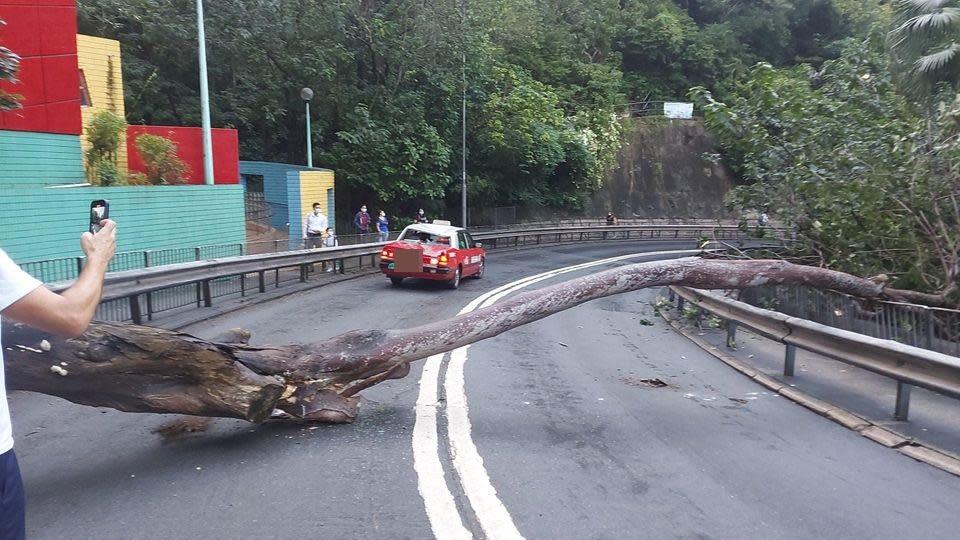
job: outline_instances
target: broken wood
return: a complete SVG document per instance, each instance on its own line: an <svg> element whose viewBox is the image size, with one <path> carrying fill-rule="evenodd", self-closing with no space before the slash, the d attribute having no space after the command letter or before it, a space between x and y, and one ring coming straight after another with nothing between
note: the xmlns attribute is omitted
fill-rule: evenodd
<svg viewBox="0 0 960 540"><path fill-rule="evenodd" d="M358 392L384 380L406 376L411 362L477 342L594 299L650 287L676 285L707 289L734 289L773 284L790 284L835 290L867 299L897 299L881 283L830 270L775 260L726 261L685 258L627 265L517 295L480 310L409 329L351 331L315 344L268 347L247 346L241 330L215 341L203 340L187 334L128 324L93 323L81 338L65 340L16 324L4 323L2 342L5 349L7 388L55 395L80 404L113 408L129 412L175 413L200 416L238 418L261 423L277 410L296 419L327 422L352 422L357 416Z"/></svg>

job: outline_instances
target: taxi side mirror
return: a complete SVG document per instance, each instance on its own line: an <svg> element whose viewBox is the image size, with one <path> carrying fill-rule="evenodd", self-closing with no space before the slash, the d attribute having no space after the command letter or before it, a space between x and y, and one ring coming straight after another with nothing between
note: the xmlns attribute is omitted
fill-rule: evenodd
<svg viewBox="0 0 960 540"><path fill-rule="evenodd" d="M482 242L475 242L474 246L477 248L482 248L483 246Z"/></svg>

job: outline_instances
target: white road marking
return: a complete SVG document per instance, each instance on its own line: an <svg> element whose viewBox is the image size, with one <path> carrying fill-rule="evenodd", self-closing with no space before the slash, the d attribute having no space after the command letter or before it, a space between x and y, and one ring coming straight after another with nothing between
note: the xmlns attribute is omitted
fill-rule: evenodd
<svg viewBox="0 0 960 540"><path fill-rule="evenodd" d="M413 434L414 467L418 478L418 489L424 501L432 530L437 538L450 539L469 539L473 537L463 524L452 494L447 486L444 471L438 453L439 444L437 431L438 379L443 353L429 357L426 361L421 376L419 393L416 405L416 419Z"/></svg>
<svg viewBox="0 0 960 540"><path fill-rule="evenodd" d="M451 352L444 383L450 447L455 472L486 537L491 540L523 538L491 483L481 457L472 439L465 388L464 371L469 345ZM427 359L420 381L420 391L416 407L416 421L413 440L415 469L418 476L418 485L434 535L439 539L473 537L466 529L454 503L453 495L448 491L439 457L439 440L437 434L437 387L442 355L435 355ZM596 266L643 256L697 254L698 250L674 250L668 251L639 253L608 258L558 269L520 279L489 291L471 301L459 313L466 313L491 305L510 293L555 276Z"/></svg>

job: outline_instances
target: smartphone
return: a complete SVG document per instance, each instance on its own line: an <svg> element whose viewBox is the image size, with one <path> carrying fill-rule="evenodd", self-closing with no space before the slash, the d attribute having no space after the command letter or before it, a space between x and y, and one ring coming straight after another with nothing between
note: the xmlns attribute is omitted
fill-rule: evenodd
<svg viewBox="0 0 960 540"><path fill-rule="evenodd" d="M109 218L109 200L93 200L90 205L90 210L89 214L90 218L89 229L90 233L96 233L101 229L100 222L105 219Z"/></svg>

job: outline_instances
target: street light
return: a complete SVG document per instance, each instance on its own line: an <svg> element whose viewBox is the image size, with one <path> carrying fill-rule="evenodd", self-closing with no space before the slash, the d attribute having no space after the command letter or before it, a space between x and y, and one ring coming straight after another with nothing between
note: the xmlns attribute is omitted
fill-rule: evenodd
<svg viewBox="0 0 960 540"><path fill-rule="evenodd" d="M310 105L310 101L314 96L314 92L311 88L304 87L300 93L301 98L305 104L306 116L307 166L313 168L312 153L312 137L311 128Z"/></svg>
<svg viewBox="0 0 960 540"><path fill-rule="evenodd" d="M202 120L202 137L204 172L204 183L208 185L214 185L214 176L212 142L209 99L205 42L205 34L203 8L202 0L196 0L199 52L200 87L201 112Z"/></svg>

